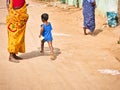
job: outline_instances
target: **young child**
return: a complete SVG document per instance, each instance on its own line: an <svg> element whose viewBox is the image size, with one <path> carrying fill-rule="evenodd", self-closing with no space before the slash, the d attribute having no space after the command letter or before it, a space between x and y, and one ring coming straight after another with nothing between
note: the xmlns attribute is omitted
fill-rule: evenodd
<svg viewBox="0 0 120 90"><path fill-rule="evenodd" d="M43 23L41 26L39 38L43 39L41 41L41 51L39 52L44 53L44 43L47 42L49 46L50 50L50 59L52 60L56 59L55 58L53 50L52 39L53 41L52 32L52 26L50 22L48 22L49 15L47 13L43 13L41 16L41 19Z"/></svg>

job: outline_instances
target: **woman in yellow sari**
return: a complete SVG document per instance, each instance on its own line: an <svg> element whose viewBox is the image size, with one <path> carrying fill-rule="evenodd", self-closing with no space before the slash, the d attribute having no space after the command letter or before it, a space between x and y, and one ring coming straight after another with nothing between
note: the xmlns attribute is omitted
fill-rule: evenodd
<svg viewBox="0 0 120 90"><path fill-rule="evenodd" d="M18 52L24 53L25 51L25 33L26 23L28 19L27 9L26 6L27 6L25 0L7 0L6 2L8 9L8 14L6 20L7 25L8 39L8 52L10 53L9 57L9 61L10 61L18 63L20 59L23 59L19 57L15 54L18 54Z"/></svg>

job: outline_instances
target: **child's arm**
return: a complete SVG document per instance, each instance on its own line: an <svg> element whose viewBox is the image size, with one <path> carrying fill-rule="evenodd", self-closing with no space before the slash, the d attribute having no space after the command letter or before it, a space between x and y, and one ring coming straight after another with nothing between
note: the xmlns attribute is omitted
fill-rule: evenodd
<svg viewBox="0 0 120 90"><path fill-rule="evenodd" d="M41 26L39 38L42 36L43 30L43 26Z"/></svg>

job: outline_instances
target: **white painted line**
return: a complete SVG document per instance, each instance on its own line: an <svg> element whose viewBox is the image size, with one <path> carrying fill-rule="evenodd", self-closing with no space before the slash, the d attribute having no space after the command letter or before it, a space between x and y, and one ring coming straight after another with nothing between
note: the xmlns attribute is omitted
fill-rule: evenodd
<svg viewBox="0 0 120 90"><path fill-rule="evenodd" d="M65 37L71 36L69 34L59 33L53 33L54 36L67 36Z"/></svg>
<svg viewBox="0 0 120 90"><path fill-rule="evenodd" d="M105 74L118 75L120 74L120 71L118 70L105 69L100 70L102 69L98 70L99 72Z"/></svg>

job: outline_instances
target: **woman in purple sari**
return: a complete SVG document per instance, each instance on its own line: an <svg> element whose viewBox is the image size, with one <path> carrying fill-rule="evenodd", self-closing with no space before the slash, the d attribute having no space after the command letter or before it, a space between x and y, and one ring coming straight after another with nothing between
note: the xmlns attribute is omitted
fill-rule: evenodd
<svg viewBox="0 0 120 90"><path fill-rule="evenodd" d="M95 10L96 4L95 0L83 0L83 6L82 4L83 8L83 12L84 20L84 24L83 31L84 29L84 34L87 35L86 30L87 29L89 29L91 33L92 32L93 32L95 28Z"/></svg>

